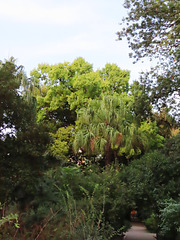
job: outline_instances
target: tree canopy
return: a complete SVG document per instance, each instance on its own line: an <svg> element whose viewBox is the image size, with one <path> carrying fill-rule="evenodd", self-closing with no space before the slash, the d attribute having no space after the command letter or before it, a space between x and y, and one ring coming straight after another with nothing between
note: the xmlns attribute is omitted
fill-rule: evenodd
<svg viewBox="0 0 180 240"><path fill-rule="evenodd" d="M25 101L21 93L23 84L23 81L26 77L23 71L23 66L17 66L14 58L9 59L4 62L0 62L0 118L0 135L1 137L7 133L12 134L16 134L16 131L24 129L27 127L27 118L29 123L33 120L32 114L28 116L28 111L33 109L33 105L29 102Z"/></svg>
<svg viewBox="0 0 180 240"><path fill-rule="evenodd" d="M43 125L39 126L36 123L36 105L32 95L31 95L27 79L22 66L17 66L14 57L9 60L5 60L4 62L0 62L0 135L0 175L1 197L0 201L5 201L5 199L10 192L10 195L17 185L21 185L21 189L33 189L33 182L39 173L40 169L44 168L46 164L42 155L45 153L49 138Z"/></svg>
<svg viewBox="0 0 180 240"><path fill-rule="evenodd" d="M174 115L179 115L179 99L177 102L177 96L179 95L180 85L180 80L179 76L180 68L180 33L180 5L179 1L169 0L150 0L146 1L140 0L135 1L133 0L127 0L124 2L124 6L128 11L128 16L123 21L123 26L119 32L117 33L120 40L124 37L126 37L132 51L129 55L137 61L145 57L150 57L151 61L154 58L158 58L159 62L149 73L144 75L143 78L144 83L151 86L149 93L151 96L152 102L161 108L165 106L171 109L174 103ZM149 81L150 79L154 82Z"/></svg>
<svg viewBox="0 0 180 240"><path fill-rule="evenodd" d="M115 96L108 96L104 96L102 100L95 100L91 101L87 108L83 108L79 110L77 118L77 124L78 130L75 136L74 148L77 153L80 148L85 154L92 156L101 154L104 158L106 165L110 164L113 161L124 156L127 160L132 157L139 155L144 152L155 147L162 147L163 137L159 136L157 127L155 122L151 122L150 120L141 123L139 127L136 123L134 114L130 106L126 105L122 95L121 97Z"/></svg>
<svg viewBox="0 0 180 240"><path fill-rule="evenodd" d="M44 239L48 236L52 239L90 239L109 239L116 236L122 236L122 233L128 229L130 221L130 211L137 206L139 215L149 226L155 226L154 230L163 236L173 236L173 240L178 236L179 221L174 221L179 214L179 190L179 135L170 139L174 120L165 108L153 113L152 102L148 92L152 86L137 82L129 84L129 71L120 69L116 64L106 64L104 68L94 71L91 65L82 58L78 58L72 63L61 63L53 65L42 64L31 72L31 78L27 79L22 66L17 66L15 60L11 59L0 63L0 203L0 208L4 208L0 213L0 234L3 239L38 239ZM16 222L18 217L20 230L13 228L13 218ZM164 147L164 137L168 141L163 152L159 151ZM13 215L14 211L19 212L19 216ZM8 209L13 212L8 216Z"/></svg>
<svg viewBox="0 0 180 240"><path fill-rule="evenodd" d="M180 6L179 1L169 0L149 0L145 1L141 0L133 1L135 0L125 0L124 7L129 11L127 16L124 20L126 23L126 27L121 30L118 34L120 38L126 36L128 40L129 45L134 52L132 56L138 59L147 56L151 56L151 57L155 55L159 57L168 57L175 61L179 60L179 43L180 21L179 17L180 11Z"/></svg>

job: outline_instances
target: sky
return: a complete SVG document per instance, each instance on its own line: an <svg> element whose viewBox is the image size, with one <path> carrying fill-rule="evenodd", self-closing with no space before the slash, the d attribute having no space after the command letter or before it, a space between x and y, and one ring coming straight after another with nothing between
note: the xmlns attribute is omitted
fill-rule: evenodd
<svg viewBox="0 0 180 240"><path fill-rule="evenodd" d="M126 40L121 41L117 41L117 33L120 29L120 24L123 17L126 16L126 11L123 7L124 0L35 0L0 0L0 31L1 35L0 42L0 60L8 59L12 56L17 60L17 65L23 65L28 76L31 70L38 67L41 63L54 64L68 62L73 62L77 57L82 57L89 63L93 64L93 70L102 69L107 63L116 64L122 69L130 70L130 81L137 80L140 71L149 69L150 62L139 62L133 65L133 60L128 57L129 49Z"/></svg>

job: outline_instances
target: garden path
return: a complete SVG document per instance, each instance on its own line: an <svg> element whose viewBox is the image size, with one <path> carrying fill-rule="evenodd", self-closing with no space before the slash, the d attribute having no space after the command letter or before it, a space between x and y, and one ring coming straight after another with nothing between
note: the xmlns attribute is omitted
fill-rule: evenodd
<svg viewBox="0 0 180 240"><path fill-rule="evenodd" d="M125 234L124 240L155 240L156 238L155 239L156 234L154 234L147 232L146 228L143 223L138 223L134 222L133 221L132 226L128 232L126 233Z"/></svg>

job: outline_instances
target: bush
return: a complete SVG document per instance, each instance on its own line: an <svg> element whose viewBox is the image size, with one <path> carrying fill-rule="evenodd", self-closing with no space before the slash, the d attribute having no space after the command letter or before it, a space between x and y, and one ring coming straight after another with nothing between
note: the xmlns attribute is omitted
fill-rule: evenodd
<svg viewBox="0 0 180 240"><path fill-rule="evenodd" d="M180 150L179 146L180 142L180 135L176 136L166 142L165 147L162 151L154 151L146 154L141 158L130 163L129 166L125 167L121 175L121 182L124 182L131 198L132 199L128 201L134 202L136 207L138 211L138 215L145 223L149 229L156 232L164 238L171 239L175 239L178 229L180 216L179 218L178 202L180 191ZM173 204L169 202L166 203L167 199L174 199L176 203ZM172 235L174 238L170 238Z"/></svg>
<svg viewBox="0 0 180 240"><path fill-rule="evenodd" d="M165 240L167 239L170 240L175 240L179 235L178 230L180 227L180 199L176 201L172 199L168 200L167 200L161 204L163 208L161 209L160 214L160 230L161 228L160 235L162 235L163 236Z"/></svg>
<svg viewBox="0 0 180 240"><path fill-rule="evenodd" d="M154 233L158 231L158 223L157 216L153 213L152 213L149 218L147 218L144 222L146 226L149 231Z"/></svg>
<svg viewBox="0 0 180 240"><path fill-rule="evenodd" d="M57 167L59 168L49 170L39 181L36 185L36 194L27 206L23 214L22 210L19 218L20 224L20 230L17 231L15 239L36 239L41 240L45 236L47 236L53 240L58 239L77 239L81 240L94 239L101 240L112 239L116 236L121 236L123 232L129 228L130 224L130 217L129 215L131 202L128 201L126 188L120 179L120 171L114 167L107 167L103 170L97 166L93 165L82 168L78 167ZM10 236L3 235L4 240L5 238Z"/></svg>

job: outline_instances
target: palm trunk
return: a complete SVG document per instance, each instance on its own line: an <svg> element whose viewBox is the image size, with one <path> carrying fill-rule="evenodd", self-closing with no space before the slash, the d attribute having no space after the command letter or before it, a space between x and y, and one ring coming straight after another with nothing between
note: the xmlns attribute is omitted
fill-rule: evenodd
<svg viewBox="0 0 180 240"><path fill-rule="evenodd" d="M110 141L108 141L106 146L105 159L105 165L108 166L109 165L111 161L112 153Z"/></svg>

